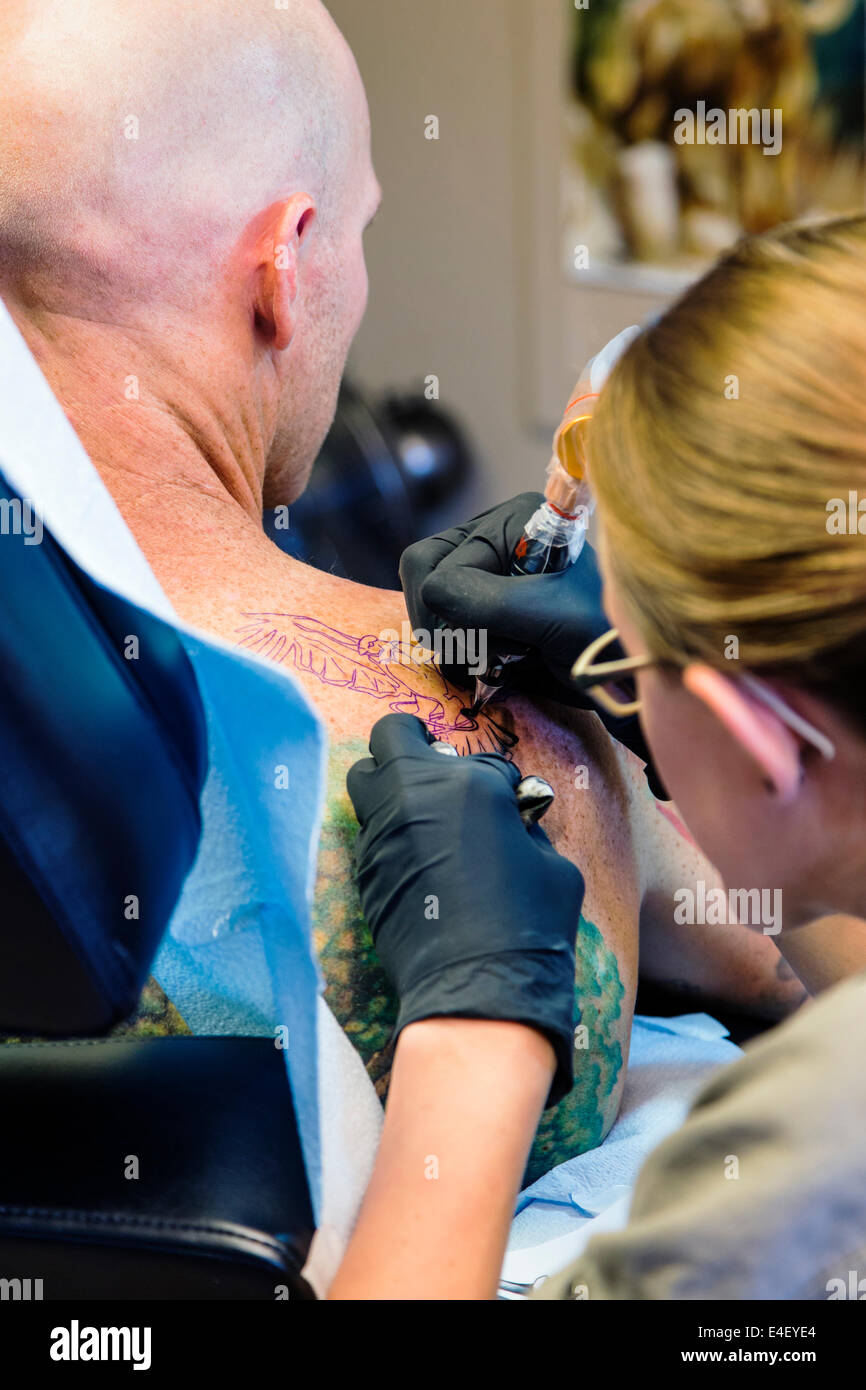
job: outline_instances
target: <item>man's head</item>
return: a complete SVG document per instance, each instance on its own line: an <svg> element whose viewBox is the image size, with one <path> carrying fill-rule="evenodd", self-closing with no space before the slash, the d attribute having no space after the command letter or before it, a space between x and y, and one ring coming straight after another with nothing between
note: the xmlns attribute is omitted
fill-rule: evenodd
<svg viewBox="0 0 866 1390"><path fill-rule="evenodd" d="M192 427L202 411L221 422L230 438L241 420L265 468L265 500L289 500L300 491L332 417L345 358L364 311L367 286L361 235L380 198L371 163L367 103L351 53L319 0L194 0L179 7L174 0L0 0L0 290L63 351L63 322L90 322L122 336L151 359L163 401Z"/></svg>

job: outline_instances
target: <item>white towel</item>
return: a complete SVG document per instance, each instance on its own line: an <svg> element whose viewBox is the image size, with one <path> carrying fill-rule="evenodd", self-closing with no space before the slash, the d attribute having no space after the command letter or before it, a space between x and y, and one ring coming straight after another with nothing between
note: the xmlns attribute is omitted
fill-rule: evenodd
<svg viewBox="0 0 866 1390"><path fill-rule="evenodd" d="M742 1051L728 1039L726 1028L707 1014L688 1014L669 1019L634 1016L628 1069L619 1116L601 1146L556 1167L520 1194L502 1277L516 1283L527 1283L570 1262L596 1230L613 1229L626 1223L631 1192L644 1159L666 1136L682 1124L698 1091L715 1069L736 1059Z"/></svg>

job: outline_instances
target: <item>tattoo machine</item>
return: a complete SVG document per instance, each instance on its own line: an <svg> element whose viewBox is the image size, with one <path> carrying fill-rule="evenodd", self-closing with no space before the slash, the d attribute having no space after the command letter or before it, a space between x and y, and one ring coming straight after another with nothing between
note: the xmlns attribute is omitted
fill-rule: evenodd
<svg viewBox="0 0 866 1390"><path fill-rule="evenodd" d="M541 819L554 801L555 795L553 788L545 779L535 775L528 775L520 780L515 790L515 794L521 819L527 828L536 823ZM430 745L436 752L451 756L459 756L457 749L440 739Z"/></svg>
<svg viewBox="0 0 866 1390"><path fill-rule="evenodd" d="M576 562L583 548L594 503L586 476L586 437L588 424L603 384L615 363L641 330L633 325L612 339L601 352L591 359L582 372L554 438L553 453L548 467L545 500L528 521L512 555L509 574L516 577L562 572ZM525 658L528 648L494 656L483 675L476 678L473 703L466 713L474 716L507 684L509 666Z"/></svg>

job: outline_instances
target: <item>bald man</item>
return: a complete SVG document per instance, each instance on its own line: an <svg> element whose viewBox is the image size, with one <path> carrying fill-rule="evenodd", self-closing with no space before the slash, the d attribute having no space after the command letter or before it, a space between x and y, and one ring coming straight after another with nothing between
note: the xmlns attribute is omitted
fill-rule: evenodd
<svg viewBox="0 0 866 1390"><path fill-rule="evenodd" d="M341 372L368 298L362 236L379 203L364 90L351 53L318 0L292 0L284 7L246 1L17 0L0 7L0 293L169 597L183 618L292 669L318 704L332 736L331 781L315 926L330 1002L383 1092L391 1065L387 1042L394 1002L373 957L349 878L353 822L342 783L377 717L393 709L409 710L463 752L499 749L552 780L559 795L546 825L559 848L578 862L588 883L575 986L582 1018L592 1019L592 1068L578 1066L578 1085L536 1146L535 1171L601 1140L612 1122L622 1092L636 982L638 924L645 969L776 1017L796 1005L803 991L785 972L772 940L737 928L702 928L700 939L672 923L673 891L696 879L715 882L713 871L656 808L635 762L590 715L552 716L515 697L505 712L466 717L463 696L413 650L394 652L387 639L406 619L400 595L363 588L288 559L264 537L261 510L299 497L333 416Z"/></svg>

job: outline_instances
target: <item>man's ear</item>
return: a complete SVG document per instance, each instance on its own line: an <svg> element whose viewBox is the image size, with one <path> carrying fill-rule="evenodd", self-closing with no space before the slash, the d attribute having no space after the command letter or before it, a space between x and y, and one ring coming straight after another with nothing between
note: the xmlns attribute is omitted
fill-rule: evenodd
<svg viewBox="0 0 866 1390"><path fill-rule="evenodd" d="M257 325L277 351L281 351L289 346L295 330L301 244L311 225L316 213L315 201L307 193L296 193L289 198L272 205L256 221L253 232L253 305Z"/></svg>
<svg viewBox="0 0 866 1390"><path fill-rule="evenodd" d="M800 745L796 735L781 718L748 691L743 685L715 669L699 663L692 663L683 672L683 686L712 712L756 766L761 776L783 804L792 800L801 784Z"/></svg>

